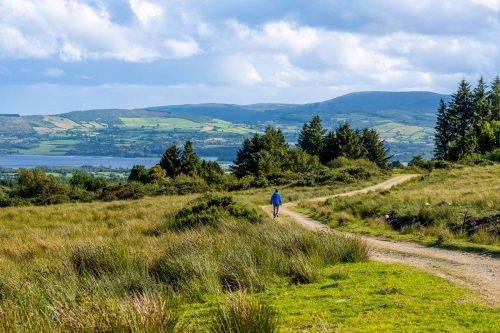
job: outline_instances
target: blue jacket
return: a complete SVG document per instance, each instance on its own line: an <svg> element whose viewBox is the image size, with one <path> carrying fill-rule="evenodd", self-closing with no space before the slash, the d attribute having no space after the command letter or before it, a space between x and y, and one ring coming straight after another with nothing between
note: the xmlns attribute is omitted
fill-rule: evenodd
<svg viewBox="0 0 500 333"><path fill-rule="evenodd" d="M281 195L279 192L275 192L271 197L270 202L274 205L280 205L282 204L282 200Z"/></svg>

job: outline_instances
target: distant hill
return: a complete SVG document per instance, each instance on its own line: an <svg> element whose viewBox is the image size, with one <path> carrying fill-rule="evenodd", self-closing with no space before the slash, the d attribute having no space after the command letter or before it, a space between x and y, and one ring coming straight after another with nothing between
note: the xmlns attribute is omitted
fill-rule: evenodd
<svg viewBox="0 0 500 333"><path fill-rule="evenodd" d="M437 107L440 99L448 100L450 96L427 92L382 92L373 91L350 93L327 101L305 104L290 104L266 103L247 105L223 104L192 104L159 106L134 109L109 109L76 111L48 116L26 116L0 115L0 153L20 154L89 155L134 156L158 156L168 144L181 142L191 138L201 154L207 154L227 160L232 158L244 137L261 130L269 124L281 128L290 142L295 142L302 124L316 114L320 115L326 128L333 128L346 120L356 127L371 127L379 131L398 158L408 160L414 153L422 153L428 156L432 150L433 129Z"/></svg>

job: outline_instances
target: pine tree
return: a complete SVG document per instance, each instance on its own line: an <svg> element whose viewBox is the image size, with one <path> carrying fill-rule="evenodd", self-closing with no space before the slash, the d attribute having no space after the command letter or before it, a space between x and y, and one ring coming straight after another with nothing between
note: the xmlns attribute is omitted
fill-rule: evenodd
<svg viewBox="0 0 500 333"><path fill-rule="evenodd" d="M314 116L309 124L305 123L299 136L297 146L303 150L311 155L315 156L319 156L321 154L323 146L323 138L326 132L326 131L323 127L320 117L318 115Z"/></svg>
<svg viewBox="0 0 500 333"><path fill-rule="evenodd" d="M473 108L473 123L472 125L477 136L484 122L490 121L491 117L491 107L488 98L486 89L486 85L482 77L478 81L478 86L474 89L472 98Z"/></svg>
<svg viewBox="0 0 500 333"><path fill-rule="evenodd" d="M174 144L167 148L165 152L162 156L159 163L160 167L165 170L168 177L174 177L180 174L181 170L180 151L175 144Z"/></svg>
<svg viewBox="0 0 500 333"><path fill-rule="evenodd" d="M320 159L322 163L326 164L331 161L340 156L340 149L337 140L335 131L331 130L325 135L324 140L323 148L321 154Z"/></svg>
<svg viewBox="0 0 500 333"><path fill-rule="evenodd" d="M362 133L362 142L363 146L366 151L366 156L369 160L373 162L382 168L387 168L387 160L391 157L387 156L389 149L384 147L384 141L380 137L377 131L373 129L369 129L365 128Z"/></svg>
<svg viewBox="0 0 500 333"><path fill-rule="evenodd" d="M267 126L261 139L262 141L262 148L268 151L273 154L283 156L285 155L288 149L288 145L286 141L282 131L279 129L275 129L271 126Z"/></svg>
<svg viewBox="0 0 500 333"><path fill-rule="evenodd" d="M241 148L237 151L237 155L231 167L232 171L235 173L236 177L240 178L249 175L256 175L258 171L258 167L257 162L254 157L255 154L260 151L263 147L262 139L260 135L256 133L250 138L244 140Z"/></svg>
<svg viewBox="0 0 500 333"><path fill-rule="evenodd" d="M255 134L252 138L244 140L242 148L237 153L237 157L232 168L235 174L239 178L249 175L258 176L267 176L273 173L281 173L286 162L286 158L288 154L288 145L281 130L268 126L265 130L263 135Z"/></svg>
<svg viewBox="0 0 500 333"><path fill-rule="evenodd" d="M347 157L351 159L357 159L365 157L367 152L363 146L361 134L358 130L353 130L347 122L342 125L336 130L336 139L339 150L339 156L343 156Z"/></svg>
<svg viewBox="0 0 500 333"><path fill-rule="evenodd" d="M449 120L451 125L450 130L451 141L449 152L449 159L453 160L457 160L466 156L474 152L476 148L473 141L470 138L470 131L473 124L474 116L474 111L471 88L469 83L464 80L462 80L459 84L457 93L452 95L452 99L448 107Z"/></svg>
<svg viewBox="0 0 500 333"><path fill-rule="evenodd" d="M434 154L435 159L444 159L448 158L449 154L448 148L450 143L450 125L448 115L448 110L446 105L441 98L437 114L437 120L435 130L435 135L434 139L435 143Z"/></svg>
<svg viewBox="0 0 500 333"><path fill-rule="evenodd" d="M181 155L180 162L181 169L181 173L185 174L189 176L193 176L197 174L200 169L201 161L194 151L192 143L190 140L185 142Z"/></svg>
<svg viewBox="0 0 500 333"><path fill-rule="evenodd" d="M498 75L494 80L491 85L491 87L488 93L488 100L490 104L491 112L491 117L488 121L500 121L500 78Z"/></svg>

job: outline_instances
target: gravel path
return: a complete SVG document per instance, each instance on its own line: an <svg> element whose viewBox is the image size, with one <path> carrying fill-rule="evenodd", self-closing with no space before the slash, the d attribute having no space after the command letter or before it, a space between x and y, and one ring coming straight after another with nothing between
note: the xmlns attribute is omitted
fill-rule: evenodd
<svg viewBox="0 0 500 333"><path fill-rule="evenodd" d="M500 260L490 256L423 246L419 244L354 234L337 231L324 224L309 217L291 210L296 203L292 202L283 205L280 209L280 216L287 216L309 230L339 233L360 238L369 246L371 259L382 262L406 264L454 282L483 294L492 306L500 306ZM316 202L340 196L351 196L381 190L386 190L420 175L405 175L395 177L382 183L359 190L344 193L310 200ZM272 216L271 206L262 206L261 208Z"/></svg>

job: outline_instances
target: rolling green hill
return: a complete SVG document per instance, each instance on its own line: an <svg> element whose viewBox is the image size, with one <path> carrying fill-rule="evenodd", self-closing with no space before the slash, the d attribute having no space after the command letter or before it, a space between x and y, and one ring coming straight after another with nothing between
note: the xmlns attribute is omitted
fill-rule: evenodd
<svg viewBox="0 0 500 333"><path fill-rule="evenodd" d="M419 153L430 156L432 150L433 130L436 109L440 98L447 100L449 96L428 92L358 92L345 95L323 102L299 105L266 103L249 105L219 104L194 104L151 107L136 109L112 109L77 111L57 115L39 116L0 115L0 154L106 155L113 156L159 156L167 145L191 139L202 156L215 156L222 160L231 160L244 137L272 125L283 130L288 141L294 143L303 123L310 120L313 114L320 115L328 129L348 120L354 127L370 127L378 130L397 159L404 161Z"/></svg>

